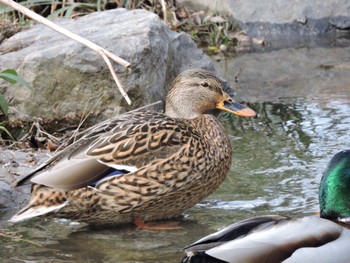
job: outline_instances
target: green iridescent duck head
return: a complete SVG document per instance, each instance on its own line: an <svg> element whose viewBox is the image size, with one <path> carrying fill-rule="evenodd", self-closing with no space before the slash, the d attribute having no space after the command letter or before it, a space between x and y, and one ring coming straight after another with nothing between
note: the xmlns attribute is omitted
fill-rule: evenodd
<svg viewBox="0 0 350 263"><path fill-rule="evenodd" d="M332 158L328 164L326 169L321 180L319 191L320 213L321 217L346 223L350 223L350 150L346 150L338 153Z"/></svg>
<svg viewBox="0 0 350 263"><path fill-rule="evenodd" d="M240 116L255 117L256 112L244 105L238 103L231 98L224 90L225 84L211 72L204 70L187 70L180 74L173 82L169 91L166 99L165 114L174 118L182 118L191 119L199 117L202 114L215 109L223 110Z"/></svg>

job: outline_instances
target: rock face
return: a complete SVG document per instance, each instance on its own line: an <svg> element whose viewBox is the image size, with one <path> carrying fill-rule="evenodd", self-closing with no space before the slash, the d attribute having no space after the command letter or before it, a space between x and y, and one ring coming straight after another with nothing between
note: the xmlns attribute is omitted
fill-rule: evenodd
<svg viewBox="0 0 350 263"><path fill-rule="evenodd" d="M20 151L18 150L14 151L9 149L1 148L0 159L0 217L4 216L8 211L9 213L8 217L15 211L9 211L15 207L23 207L27 202L30 196L30 191L31 187L29 184L22 187L13 188L12 184L17 180L18 176L29 173L34 167L48 159L48 155L39 151Z"/></svg>
<svg viewBox="0 0 350 263"><path fill-rule="evenodd" d="M171 31L155 14L142 10L127 11L123 8L103 12L95 13L73 20L62 19L54 22L75 33L92 41L128 61L133 65L129 74L120 64L115 66L123 84L132 101L132 105L128 106L119 92L103 59L94 51L42 25L36 25L15 35L0 45L0 70L7 68L16 69L19 74L33 86L32 91L20 85L13 86L1 81L1 88L10 104L10 119L30 120L34 117L60 119L66 116L81 115L93 108L95 113L101 113L101 118L105 118L164 98L167 87L172 79L180 72L188 68L202 68L215 71L210 59L198 49L188 35Z"/></svg>
<svg viewBox="0 0 350 263"><path fill-rule="evenodd" d="M316 0L303 1L297 0L292 1L288 0L264 0L260 1L252 0L199 0L195 1L183 0L178 0L179 5L191 5L195 4L208 8L213 11L233 16L242 29L246 31L249 35L257 37L274 38L278 36L288 37L292 36L311 35L321 34L339 30L348 30L350 27L350 2L346 0L336 0L332 1Z"/></svg>

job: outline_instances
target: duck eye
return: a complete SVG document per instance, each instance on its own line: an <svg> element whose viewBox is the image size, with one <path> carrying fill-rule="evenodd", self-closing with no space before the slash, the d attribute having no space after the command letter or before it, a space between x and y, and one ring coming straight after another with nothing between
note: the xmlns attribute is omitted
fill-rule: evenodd
<svg viewBox="0 0 350 263"><path fill-rule="evenodd" d="M202 84L201 82L201 86L205 87L209 87L209 84L207 82L203 82Z"/></svg>

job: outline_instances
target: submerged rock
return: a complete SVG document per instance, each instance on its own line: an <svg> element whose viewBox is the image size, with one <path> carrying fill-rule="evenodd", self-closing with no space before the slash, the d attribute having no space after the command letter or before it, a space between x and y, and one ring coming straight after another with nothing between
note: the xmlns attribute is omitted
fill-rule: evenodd
<svg viewBox="0 0 350 263"><path fill-rule="evenodd" d="M115 9L103 12L97 12L74 20L62 19L54 22L75 33L92 41L128 61L133 65L129 74L120 64L115 66L123 84L132 101L132 105L128 106L119 92L103 59L94 51L42 25L36 25L15 35L0 45L0 69L11 68L16 69L23 78L33 85L32 91L20 85L13 86L2 82L1 88L10 104L10 119L30 120L34 117L57 119L73 115L80 116L92 109L97 114L102 114L101 119L165 98L167 84L180 72L189 68L202 68L215 71L214 67L210 59L198 48L188 35L171 31L155 14L142 10Z"/></svg>

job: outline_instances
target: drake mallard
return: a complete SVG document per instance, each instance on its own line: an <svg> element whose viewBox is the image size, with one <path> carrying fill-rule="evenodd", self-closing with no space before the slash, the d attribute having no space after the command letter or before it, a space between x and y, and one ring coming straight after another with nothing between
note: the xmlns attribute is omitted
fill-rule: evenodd
<svg viewBox="0 0 350 263"><path fill-rule="evenodd" d="M93 224L117 224L133 222L140 224L145 221L152 221L171 218L180 215L184 210L193 206L210 194L223 182L231 164L231 145L227 134L216 118L207 112L213 109L218 109L242 116L254 117L256 113L249 108L234 101L223 89L225 84L212 73L204 70L189 70L182 73L173 81L166 98L165 113L147 112L133 112L124 114L105 121L91 128L78 140L54 156L31 173L20 180L17 184L32 183L32 196L29 204L9 220L13 222L38 216L61 217Z"/></svg>
<svg viewBox="0 0 350 263"><path fill-rule="evenodd" d="M271 263L284 262L292 263L309 262L339 263L350 262L350 232L349 228L350 222L350 149L338 153L330 160L321 180L319 190L320 216L309 216L301 218L291 218L283 216L262 216L250 218L233 224L215 233L205 237L185 248L187 256L183 259L183 263L196 262L218 263L231 262L229 263L244 262L254 263L267 262Z"/></svg>

